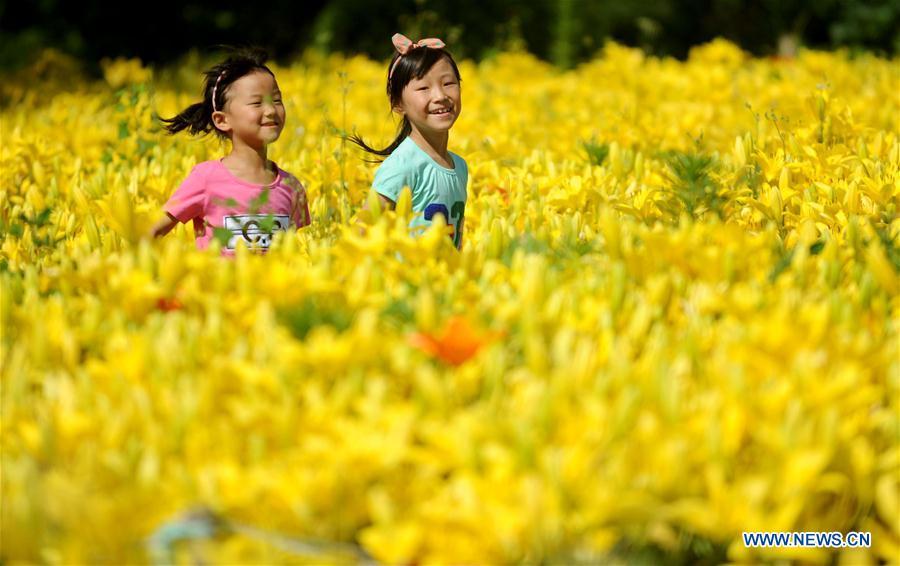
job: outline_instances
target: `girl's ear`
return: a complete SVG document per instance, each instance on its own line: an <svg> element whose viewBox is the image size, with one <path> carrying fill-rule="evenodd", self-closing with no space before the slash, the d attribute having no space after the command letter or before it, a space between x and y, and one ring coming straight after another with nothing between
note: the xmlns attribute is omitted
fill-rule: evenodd
<svg viewBox="0 0 900 566"><path fill-rule="evenodd" d="M216 111L212 113L212 120L214 127L221 131L225 132L229 132L231 129L227 116L224 112L220 111Z"/></svg>

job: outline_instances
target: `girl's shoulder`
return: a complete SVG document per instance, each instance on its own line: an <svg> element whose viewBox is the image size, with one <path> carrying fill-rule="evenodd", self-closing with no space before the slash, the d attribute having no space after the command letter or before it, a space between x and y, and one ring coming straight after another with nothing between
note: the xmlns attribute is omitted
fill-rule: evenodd
<svg viewBox="0 0 900 566"><path fill-rule="evenodd" d="M376 172L376 177L390 176L413 173L423 167L425 163L415 145L413 141L407 138L389 155L378 165Z"/></svg>
<svg viewBox="0 0 900 566"><path fill-rule="evenodd" d="M198 162L193 168L193 170L198 171L210 171L222 166L223 166L220 160L216 159L206 160L207 161Z"/></svg>
<svg viewBox="0 0 900 566"><path fill-rule="evenodd" d="M305 188L301 181L292 173L282 168L276 163L273 162L278 172L279 180L279 184L283 185L295 191L305 192Z"/></svg>
<svg viewBox="0 0 900 566"><path fill-rule="evenodd" d="M186 183L205 183L208 179L211 172L215 169L217 161L215 160L197 162L190 170L183 182Z"/></svg>
<svg viewBox="0 0 900 566"><path fill-rule="evenodd" d="M379 167L389 169L403 169L411 171L421 170L427 168L438 166L433 158L416 144L411 137L407 137L385 160ZM456 154L449 152L456 165L461 163L465 168L465 161Z"/></svg>
<svg viewBox="0 0 900 566"><path fill-rule="evenodd" d="M467 171L467 163L462 157L457 154L453 152L449 152L453 161L457 167L461 167Z"/></svg>
<svg viewBox="0 0 900 566"><path fill-rule="evenodd" d="M386 165L389 167L393 166L397 166L414 162L418 156L419 152L415 143L410 137L406 137L391 154L387 156L381 164L382 167Z"/></svg>
<svg viewBox="0 0 900 566"><path fill-rule="evenodd" d="M220 169L224 168L224 167L219 160L209 160L196 163L192 168L188 176L189 179L202 180L209 180Z"/></svg>

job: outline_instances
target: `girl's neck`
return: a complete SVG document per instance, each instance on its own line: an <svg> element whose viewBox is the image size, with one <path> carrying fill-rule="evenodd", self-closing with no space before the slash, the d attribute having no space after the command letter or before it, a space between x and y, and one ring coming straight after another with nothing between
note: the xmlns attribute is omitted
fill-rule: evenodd
<svg viewBox="0 0 900 566"><path fill-rule="evenodd" d="M447 149L449 137L449 132L424 132L413 126L409 137L423 150L439 163L443 162L449 168L453 168L453 163L451 158Z"/></svg>
<svg viewBox="0 0 900 566"><path fill-rule="evenodd" d="M242 143L233 143L232 150L229 155L224 158L223 162L226 162L233 167L250 172L263 172L269 170L269 162L267 156L267 146L263 145L259 148L254 148Z"/></svg>
<svg viewBox="0 0 900 566"><path fill-rule="evenodd" d="M274 164L268 161L266 146L264 145L258 150L243 144L234 144L231 153L222 159L222 163L236 177L250 183L260 185L269 185L277 179L277 172Z"/></svg>

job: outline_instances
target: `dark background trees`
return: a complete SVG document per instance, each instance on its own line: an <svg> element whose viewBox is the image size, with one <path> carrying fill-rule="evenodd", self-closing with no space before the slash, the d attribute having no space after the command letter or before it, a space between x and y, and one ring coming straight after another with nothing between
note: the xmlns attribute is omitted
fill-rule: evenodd
<svg viewBox="0 0 900 566"><path fill-rule="evenodd" d="M285 0L231 2L224 0L159 0L129 3L104 0L0 0L0 67L8 69L27 64L29 57L44 47L53 47L90 63L105 57L137 57L148 63L166 63L193 49L209 50L220 44L255 44L268 48L277 59L285 60L309 48L365 54L381 59L390 56L390 35L399 30L414 38L423 35L443 37L460 57L481 58L514 44L563 67L570 67L590 57L609 38L654 54L684 57L692 46L721 35L757 55L776 54L780 47L798 44L816 48L848 47L892 55L900 52L900 0L633 0L628 2L579 0L306 0L301 2Z"/></svg>

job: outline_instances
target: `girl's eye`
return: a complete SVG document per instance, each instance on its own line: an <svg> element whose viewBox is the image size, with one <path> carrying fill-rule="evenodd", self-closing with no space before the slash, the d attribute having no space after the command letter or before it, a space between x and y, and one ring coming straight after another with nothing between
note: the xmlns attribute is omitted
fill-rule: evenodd
<svg viewBox="0 0 900 566"><path fill-rule="evenodd" d="M426 86L422 86L415 89L418 91L423 91L428 90L428 87Z"/></svg>
<svg viewBox="0 0 900 566"><path fill-rule="evenodd" d="M252 102L251 105L254 106L260 106L261 104L261 102Z"/></svg>

